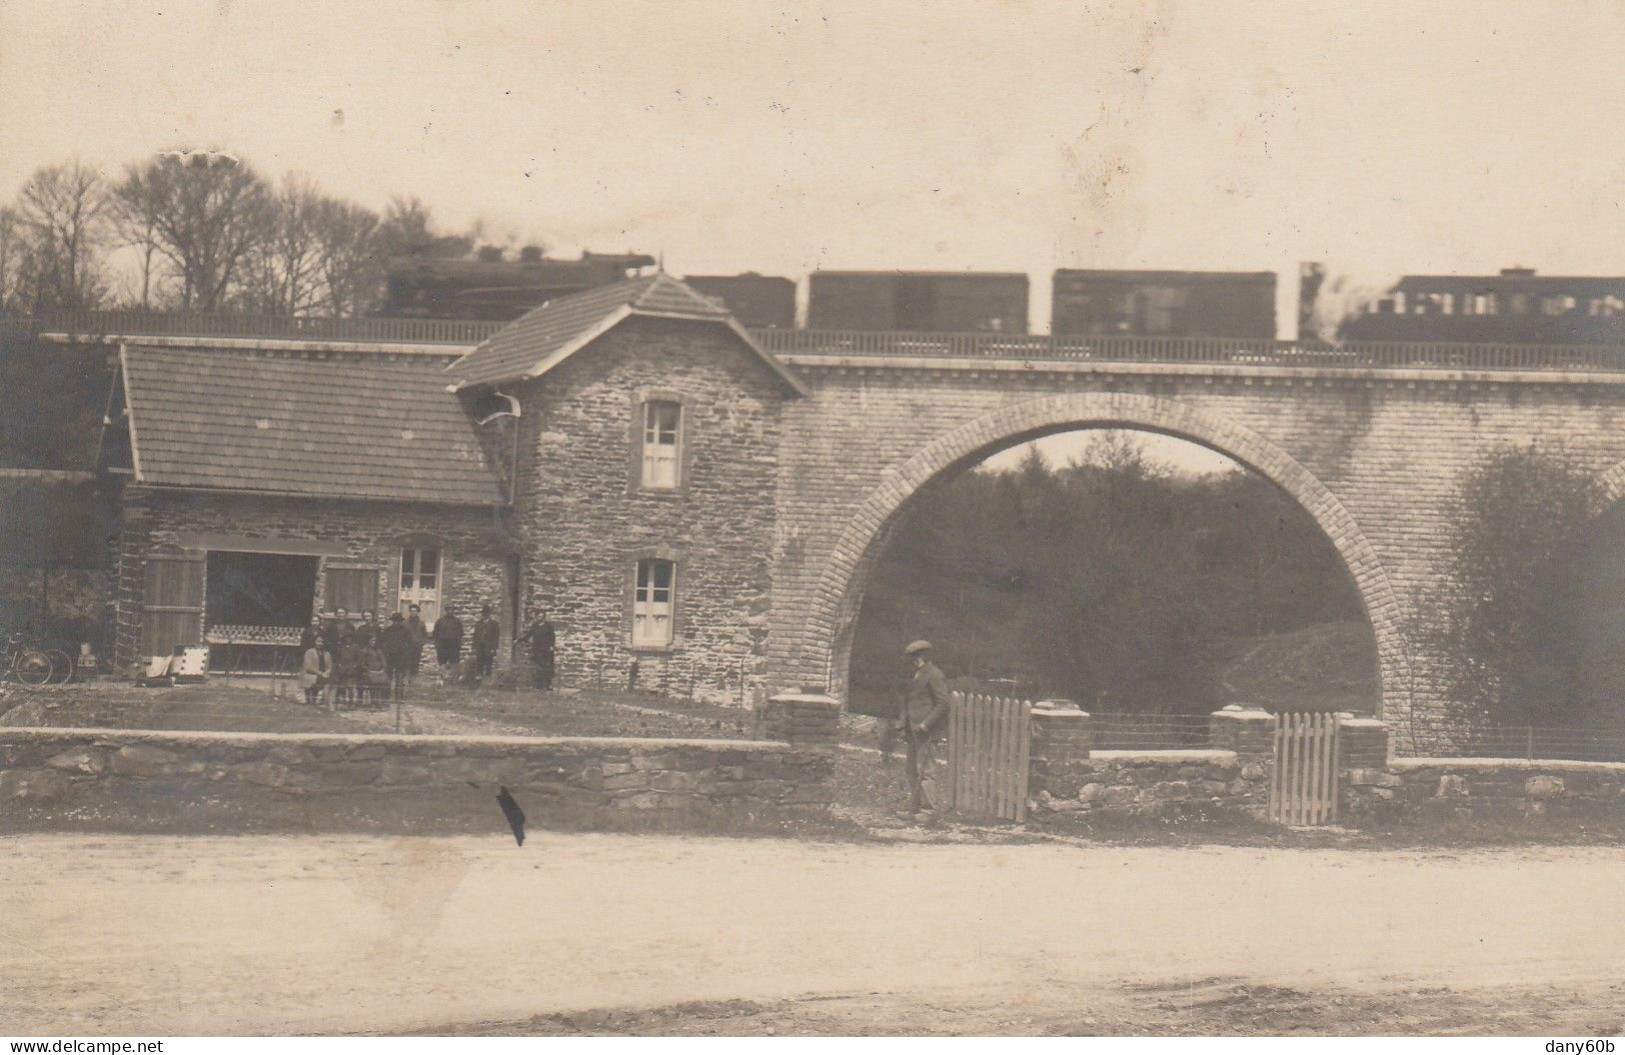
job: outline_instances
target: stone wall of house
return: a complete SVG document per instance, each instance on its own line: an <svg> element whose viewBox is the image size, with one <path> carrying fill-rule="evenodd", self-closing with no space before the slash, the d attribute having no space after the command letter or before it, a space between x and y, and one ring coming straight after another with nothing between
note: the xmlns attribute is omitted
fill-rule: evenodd
<svg viewBox="0 0 1625 1055"><path fill-rule="evenodd" d="M632 317L536 381L504 388L523 402L516 508L525 546L523 593L528 614L545 607L558 629L558 676L564 685L599 681L625 686L635 661L639 686L738 704L748 702L761 683L772 594L773 497L784 387L733 334L714 324ZM668 493L640 490L634 456L634 415L646 399L672 399L683 404L681 487ZM646 557L676 562L676 619L670 648L633 651L631 644L631 596L635 562Z"/></svg>
<svg viewBox="0 0 1625 1055"><path fill-rule="evenodd" d="M198 553L211 549L250 549L259 541L271 548L305 545L325 553L319 566L316 599L321 608L327 561L377 565L379 606L382 613L396 610L400 594L399 563L404 546L439 546L442 560L441 602L456 609L470 631L481 605L491 605L504 631L499 663L511 656L512 618L511 570L517 565L517 541L507 532L507 513L489 508L437 506L359 501L252 496L154 489L132 485L124 490L117 547L117 615L116 660L122 668L135 660L140 649L147 555Z"/></svg>
<svg viewBox="0 0 1625 1055"><path fill-rule="evenodd" d="M828 744L755 741L351 735L311 735L0 728L0 830L115 828L155 831L505 831L508 826L495 796L505 786L532 824L615 825L616 818L642 814L771 820L822 814L830 802L833 753Z"/></svg>

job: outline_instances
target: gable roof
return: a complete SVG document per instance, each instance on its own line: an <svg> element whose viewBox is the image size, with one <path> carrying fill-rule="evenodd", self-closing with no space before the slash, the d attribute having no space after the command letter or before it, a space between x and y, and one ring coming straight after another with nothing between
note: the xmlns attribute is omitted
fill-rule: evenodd
<svg viewBox="0 0 1625 1055"><path fill-rule="evenodd" d="M125 346L120 352L136 481L153 485L338 498L491 506L504 504L498 484L458 397L445 391L442 356L355 353L319 358L216 349Z"/></svg>
<svg viewBox="0 0 1625 1055"><path fill-rule="evenodd" d="M629 317L644 316L710 322L729 329L788 387L801 396L808 392L802 383L788 368L755 342L719 302L701 295L663 271L552 300L516 320L446 368L454 378L453 386L457 391L479 385L539 377Z"/></svg>

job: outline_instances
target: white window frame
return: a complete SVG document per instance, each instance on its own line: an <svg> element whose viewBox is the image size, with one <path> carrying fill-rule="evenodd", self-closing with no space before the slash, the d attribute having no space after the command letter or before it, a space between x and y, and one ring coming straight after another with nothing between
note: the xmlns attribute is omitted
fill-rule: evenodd
<svg viewBox="0 0 1625 1055"><path fill-rule="evenodd" d="M410 605L418 603L425 626L431 628L439 613L446 564L444 548L437 545L406 545L401 548L398 560L396 583L398 588L397 609L403 616L407 616ZM435 570L429 574L433 580L429 586L423 586L422 555L427 552L435 553Z"/></svg>
<svg viewBox="0 0 1625 1055"><path fill-rule="evenodd" d="M677 564L673 560L652 557L638 559L634 564L631 641L633 649L663 649L672 646L677 612L676 592ZM660 585L660 570L665 570L665 585Z"/></svg>
<svg viewBox="0 0 1625 1055"><path fill-rule="evenodd" d="M642 403L640 487L649 490L672 491L679 489L681 481L683 430L683 404L671 400L651 399Z"/></svg>

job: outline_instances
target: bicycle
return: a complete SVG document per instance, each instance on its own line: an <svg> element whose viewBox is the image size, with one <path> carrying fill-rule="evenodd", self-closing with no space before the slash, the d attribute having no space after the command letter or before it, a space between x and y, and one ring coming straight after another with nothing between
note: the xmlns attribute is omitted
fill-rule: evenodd
<svg viewBox="0 0 1625 1055"><path fill-rule="evenodd" d="M14 633L8 640L4 649L0 651L0 677L9 676L22 684L31 685L40 685L48 683L56 672L57 665L53 660L50 652L24 644L22 633ZM65 654L61 654L64 662L68 659Z"/></svg>
<svg viewBox="0 0 1625 1055"><path fill-rule="evenodd" d="M59 684L65 684L73 679L76 669L75 664L67 652L57 649L45 649L45 653L52 663L52 679ZM47 684L52 683L48 680Z"/></svg>

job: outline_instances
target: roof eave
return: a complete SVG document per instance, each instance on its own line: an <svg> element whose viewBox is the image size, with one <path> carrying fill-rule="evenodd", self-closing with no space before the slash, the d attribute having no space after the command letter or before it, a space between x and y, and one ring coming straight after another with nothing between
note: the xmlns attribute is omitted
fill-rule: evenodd
<svg viewBox="0 0 1625 1055"><path fill-rule="evenodd" d="M471 379L460 379L448 387L449 391L460 392L476 387L537 378L604 334L633 313L630 305L621 305L578 334L568 342L525 369L517 369L494 376Z"/></svg>
<svg viewBox="0 0 1625 1055"><path fill-rule="evenodd" d="M124 411L131 455L132 480L137 483L145 482L138 443L133 396L129 380L128 355L128 344L122 342L119 347L119 364L124 397Z"/></svg>
<svg viewBox="0 0 1625 1055"><path fill-rule="evenodd" d="M255 497L292 498L313 501L363 502L412 505L445 506L463 508L508 508L512 502L499 497L492 500L429 498L420 497L337 494L283 489L230 487L168 482L150 482L146 485L156 491L180 491Z"/></svg>

